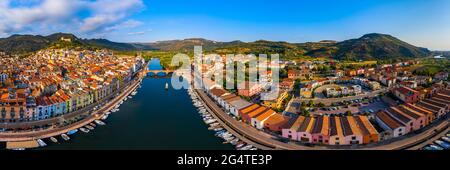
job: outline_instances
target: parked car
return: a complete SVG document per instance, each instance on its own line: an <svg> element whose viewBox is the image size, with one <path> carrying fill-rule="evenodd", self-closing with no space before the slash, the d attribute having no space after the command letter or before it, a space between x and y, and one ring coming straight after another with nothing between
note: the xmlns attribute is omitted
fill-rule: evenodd
<svg viewBox="0 0 450 170"><path fill-rule="evenodd" d="M431 147L437 150L445 150L443 148L433 144L430 144L429 147Z"/></svg>
<svg viewBox="0 0 450 170"><path fill-rule="evenodd" d="M427 147L422 148L422 150L438 150L434 148L429 146L425 146Z"/></svg>
<svg viewBox="0 0 450 170"><path fill-rule="evenodd" d="M450 143L450 138L445 136L443 137L441 137L441 139L449 143Z"/></svg>

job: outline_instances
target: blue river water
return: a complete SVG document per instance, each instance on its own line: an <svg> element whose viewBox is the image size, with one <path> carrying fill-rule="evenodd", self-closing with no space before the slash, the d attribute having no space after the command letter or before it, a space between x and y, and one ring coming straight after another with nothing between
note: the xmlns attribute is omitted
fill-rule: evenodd
<svg viewBox="0 0 450 170"><path fill-rule="evenodd" d="M129 99L120 107L120 111L111 114L107 120L105 126L97 126L95 130L88 133L84 133L80 131L72 136L70 141L64 141L58 136L59 143L56 144L47 139L43 140L50 146L38 149L51 150L146 150L160 150L164 149L173 150L226 150L234 148L229 144L222 144L222 139L214 136L214 132L208 130L208 126L205 124L195 108L192 104L191 100L186 90L175 90L171 88L165 91L165 86L166 82L170 84L170 78L160 78L148 77L143 80L142 88L138 89L138 94L131 99ZM158 59L152 59L149 69L157 70L161 69Z"/></svg>

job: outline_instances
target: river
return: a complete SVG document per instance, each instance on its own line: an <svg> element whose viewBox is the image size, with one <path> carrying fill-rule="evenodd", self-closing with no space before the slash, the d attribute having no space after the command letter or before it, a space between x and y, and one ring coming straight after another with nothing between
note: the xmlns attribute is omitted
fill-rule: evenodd
<svg viewBox="0 0 450 170"><path fill-rule="evenodd" d="M58 136L59 143L56 144L47 139L45 141L49 146L38 149L51 150L128 150L130 149L135 150L204 150L214 149L223 150L233 149L230 144L222 144L222 139L214 136L214 132L208 130L208 126L205 124L193 105L189 96L186 90L175 90L171 88L165 90L165 86L166 82L170 84L170 78L158 78L148 77L143 80L142 87L132 99L128 99L120 108L120 112L112 113L106 121L106 126L97 126L95 130L86 134L80 131L72 136L70 141L64 141ZM157 70L161 69L158 59L152 59L149 69Z"/></svg>

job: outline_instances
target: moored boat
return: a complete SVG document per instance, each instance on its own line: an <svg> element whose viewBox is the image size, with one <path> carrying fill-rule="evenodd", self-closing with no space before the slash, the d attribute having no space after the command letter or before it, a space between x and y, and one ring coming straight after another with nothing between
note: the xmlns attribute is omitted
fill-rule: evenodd
<svg viewBox="0 0 450 170"><path fill-rule="evenodd" d="M40 147L44 147L48 145L41 139L37 139L37 141Z"/></svg>
<svg viewBox="0 0 450 170"><path fill-rule="evenodd" d="M89 131L90 130L82 127L81 126L80 131L81 131L85 133L88 133Z"/></svg>
<svg viewBox="0 0 450 170"><path fill-rule="evenodd" d="M54 137L50 137L50 140L55 143L58 143L58 140Z"/></svg>
<svg viewBox="0 0 450 170"><path fill-rule="evenodd" d="M68 135L72 135L78 132L78 130L76 129L74 129L67 132Z"/></svg>
<svg viewBox="0 0 450 170"><path fill-rule="evenodd" d="M86 125L85 127L90 130L94 130L94 127L90 126L91 125Z"/></svg>
<svg viewBox="0 0 450 170"><path fill-rule="evenodd" d="M95 120L95 123L99 125L103 125L102 126L106 124L102 121L100 120Z"/></svg>
<svg viewBox="0 0 450 170"><path fill-rule="evenodd" d="M236 148L239 149L245 145L245 143L241 143L237 144Z"/></svg>

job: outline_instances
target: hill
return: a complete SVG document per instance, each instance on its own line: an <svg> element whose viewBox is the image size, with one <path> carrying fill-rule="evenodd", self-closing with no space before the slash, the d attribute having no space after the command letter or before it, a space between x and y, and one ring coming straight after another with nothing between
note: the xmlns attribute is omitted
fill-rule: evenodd
<svg viewBox="0 0 450 170"><path fill-rule="evenodd" d="M428 49L424 48L417 47L400 40L390 35L372 33L374 34L367 34L357 39L353 39L340 42L337 45L337 49L338 49L334 55L335 58L340 59L360 59L364 60L379 59L398 58L405 57L409 58L429 56L431 53Z"/></svg>
<svg viewBox="0 0 450 170"><path fill-rule="evenodd" d="M46 36L36 35L13 35L9 37L5 38L0 38L0 51L5 52L9 54L24 54L37 51L46 48L66 48L64 47L73 48L79 47L86 48L106 48L114 50L137 50L138 48L131 44L111 42L111 41L104 39L81 39L72 34L62 33L57 33Z"/></svg>

